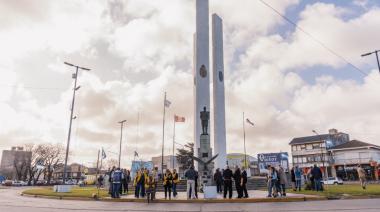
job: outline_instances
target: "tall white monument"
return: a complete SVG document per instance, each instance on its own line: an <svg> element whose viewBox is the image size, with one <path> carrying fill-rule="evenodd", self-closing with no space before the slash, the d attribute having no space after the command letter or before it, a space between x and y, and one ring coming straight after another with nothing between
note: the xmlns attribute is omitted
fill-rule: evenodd
<svg viewBox="0 0 380 212"><path fill-rule="evenodd" d="M200 116L200 112L204 110L205 106L207 111L210 111L210 83L209 76L210 78L209 65L209 0L196 0L196 32L194 38L194 65L193 69L194 81L194 136L195 143L194 150L194 155L198 157L198 148L200 148L200 136L202 133L202 128ZM209 128L207 132L210 132Z"/></svg>
<svg viewBox="0 0 380 212"><path fill-rule="evenodd" d="M227 165L226 144L226 137L225 114L225 102L224 79L224 73L223 34L223 28L222 19L216 14L212 14L212 45L213 79L213 107L214 121L213 119L214 127L214 154L219 154L215 161L215 168L223 169Z"/></svg>

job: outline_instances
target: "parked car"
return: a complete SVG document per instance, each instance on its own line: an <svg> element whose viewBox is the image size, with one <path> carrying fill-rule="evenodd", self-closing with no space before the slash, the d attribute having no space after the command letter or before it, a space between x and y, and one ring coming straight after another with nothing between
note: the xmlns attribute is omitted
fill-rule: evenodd
<svg viewBox="0 0 380 212"><path fill-rule="evenodd" d="M328 185L339 185L337 184L341 185L343 184L343 180L341 178L335 177L330 177L326 180L322 181L323 184Z"/></svg>
<svg viewBox="0 0 380 212"><path fill-rule="evenodd" d="M22 181L12 181L12 186L25 186L28 184L26 182Z"/></svg>
<svg viewBox="0 0 380 212"><path fill-rule="evenodd" d="M4 180L2 184L5 186L12 186L12 182L14 181L11 180L5 180L5 182Z"/></svg>

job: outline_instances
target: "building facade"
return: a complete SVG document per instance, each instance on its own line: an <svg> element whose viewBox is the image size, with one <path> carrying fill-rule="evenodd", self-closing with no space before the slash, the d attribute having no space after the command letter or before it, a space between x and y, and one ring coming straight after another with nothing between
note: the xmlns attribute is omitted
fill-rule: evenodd
<svg viewBox="0 0 380 212"><path fill-rule="evenodd" d="M322 168L324 174L328 173L328 176L332 176L332 172L331 170L333 162L329 150L334 147L349 142L349 135L345 133L339 132L335 129L330 129L328 134L325 134L309 136L293 138L289 144L291 146L292 160L293 166L297 166L303 169L304 173L305 173L315 164Z"/></svg>
<svg viewBox="0 0 380 212"><path fill-rule="evenodd" d="M244 167L245 163L245 155L241 153L230 153L228 154L227 155L227 163L230 168L233 169L237 166L241 168ZM246 156L247 164L248 166L249 164L249 169L247 169L247 175L250 176L259 175L258 162L257 158L248 155Z"/></svg>
<svg viewBox="0 0 380 212"><path fill-rule="evenodd" d="M176 156L170 155L166 155L168 156L164 156L163 165L163 169L165 173L166 168L167 169L173 170L174 168L178 170L178 166ZM152 157L152 160L154 167L158 167L159 172L161 172L162 169L161 168L162 164L161 163L162 157L160 156L156 156L158 157ZM174 161L174 165L173 167L173 163Z"/></svg>
<svg viewBox="0 0 380 212"><path fill-rule="evenodd" d="M375 145L368 143L356 140L351 141L334 147L329 150L331 156L333 160L332 173L333 176L336 176L344 180L358 180L358 175L356 170L358 165L361 165L363 169L367 172L367 176L368 180L379 180L378 172L379 170L378 165L380 162L380 146Z"/></svg>
<svg viewBox="0 0 380 212"><path fill-rule="evenodd" d="M26 180L27 176L27 170L31 165L32 152L28 151L25 151L23 147L12 147L11 150L3 150L2 155L2 157L0 167L0 173L4 176L9 179L24 180Z"/></svg>

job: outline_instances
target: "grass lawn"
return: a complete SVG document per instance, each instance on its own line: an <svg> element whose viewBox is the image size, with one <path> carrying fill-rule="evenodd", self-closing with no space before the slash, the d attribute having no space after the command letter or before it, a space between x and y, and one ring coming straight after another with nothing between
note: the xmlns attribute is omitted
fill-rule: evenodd
<svg viewBox="0 0 380 212"><path fill-rule="evenodd" d="M332 185L324 186L325 190L323 192L319 192L307 190L303 190L299 191L296 192L290 189L286 192L293 193L295 193L313 195L319 195L332 197L335 196L343 196L347 195L354 196L379 196L380 198L380 184L369 184L371 185L367 185L367 189L365 190L364 191L360 185Z"/></svg>
<svg viewBox="0 0 380 212"><path fill-rule="evenodd" d="M92 198L93 193L97 194L97 188L95 187L73 187L71 191L72 192L65 193L61 193L53 192L53 191L52 187L48 187L46 188L41 188L29 189L22 192L23 194L32 195L41 195L48 196L67 197L77 197ZM108 194L108 190L99 189L99 197L105 197L109 196Z"/></svg>

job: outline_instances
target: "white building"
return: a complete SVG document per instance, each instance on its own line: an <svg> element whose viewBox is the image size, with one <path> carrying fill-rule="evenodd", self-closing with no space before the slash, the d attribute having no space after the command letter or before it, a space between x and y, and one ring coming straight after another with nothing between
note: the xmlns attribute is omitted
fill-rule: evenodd
<svg viewBox="0 0 380 212"><path fill-rule="evenodd" d="M367 177L370 179L378 179L378 165L380 162L380 146L375 145L356 140L351 141L334 147L329 150L333 161L333 165L332 174L346 180L358 180L356 169L359 164L367 171Z"/></svg>
<svg viewBox="0 0 380 212"><path fill-rule="evenodd" d="M174 167L178 172L178 167L177 163L176 156L170 155L166 155L168 156L164 156L163 165L163 167L164 173L166 169L170 169L172 171ZM162 157L160 156L156 156L158 157L152 157L153 166L156 167L158 167L159 172L161 172L162 168L161 170L162 165L161 160L162 162ZM173 163L174 161L174 165L173 167Z"/></svg>

